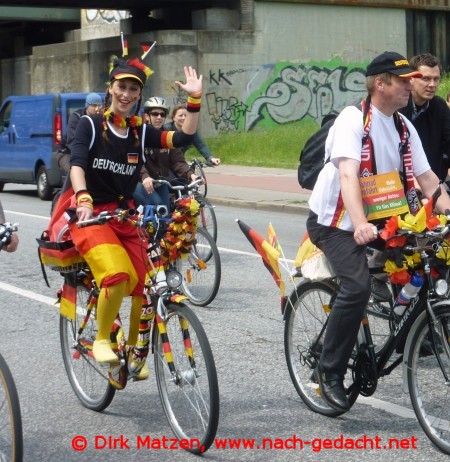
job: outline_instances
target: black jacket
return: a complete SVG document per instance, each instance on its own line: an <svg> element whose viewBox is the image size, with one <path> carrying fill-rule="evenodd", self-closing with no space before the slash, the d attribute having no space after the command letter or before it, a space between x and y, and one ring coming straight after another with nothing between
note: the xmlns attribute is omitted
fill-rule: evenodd
<svg viewBox="0 0 450 462"><path fill-rule="evenodd" d="M447 175L447 171L450 166L449 160L450 152L450 110L444 100L440 97L436 96L430 100L428 108L413 121L412 119L413 109L412 97L411 96L407 107L403 108L398 111L403 114L412 122L418 133L431 168L441 180L445 180Z"/></svg>

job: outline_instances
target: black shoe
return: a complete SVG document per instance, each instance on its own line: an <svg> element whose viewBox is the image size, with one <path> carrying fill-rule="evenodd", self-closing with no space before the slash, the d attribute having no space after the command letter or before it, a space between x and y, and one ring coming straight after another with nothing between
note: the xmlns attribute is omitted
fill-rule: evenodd
<svg viewBox="0 0 450 462"><path fill-rule="evenodd" d="M350 405L348 401L343 383L343 378L337 374L330 373L326 373L322 370L320 362L314 371L314 376L319 386L322 398L334 410L347 412L350 408Z"/></svg>
<svg viewBox="0 0 450 462"><path fill-rule="evenodd" d="M391 301L392 295L386 283L386 282L371 276L371 286L372 296L374 300L381 302L386 302Z"/></svg>

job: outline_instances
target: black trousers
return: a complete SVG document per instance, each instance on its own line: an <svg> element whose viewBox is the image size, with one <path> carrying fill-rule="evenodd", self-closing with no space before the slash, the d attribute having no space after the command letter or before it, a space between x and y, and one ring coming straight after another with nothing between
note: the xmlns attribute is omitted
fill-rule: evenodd
<svg viewBox="0 0 450 462"><path fill-rule="evenodd" d="M323 350L320 361L324 371L338 374L343 377L346 373L347 365L356 341L363 314L371 293L369 272L366 253L366 246L357 244L354 239L353 232L344 231L339 229L321 225L317 223L317 215L311 212L307 222L307 228L311 241L324 252L341 283L340 290L333 305L329 318L324 340Z"/></svg>

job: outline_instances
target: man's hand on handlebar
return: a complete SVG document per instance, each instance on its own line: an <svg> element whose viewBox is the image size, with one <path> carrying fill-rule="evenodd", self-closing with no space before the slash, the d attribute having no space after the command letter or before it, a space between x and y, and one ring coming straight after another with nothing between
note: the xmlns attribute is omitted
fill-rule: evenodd
<svg viewBox="0 0 450 462"><path fill-rule="evenodd" d="M17 224L6 223L0 225L1 230L0 243L0 250L4 250L8 252L15 252L18 246L19 242L19 238L15 232L18 228Z"/></svg>
<svg viewBox="0 0 450 462"><path fill-rule="evenodd" d="M16 233L13 233L11 236L10 241L9 243L4 245L3 250L7 251L8 252L15 252L17 249L19 243L19 239Z"/></svg>

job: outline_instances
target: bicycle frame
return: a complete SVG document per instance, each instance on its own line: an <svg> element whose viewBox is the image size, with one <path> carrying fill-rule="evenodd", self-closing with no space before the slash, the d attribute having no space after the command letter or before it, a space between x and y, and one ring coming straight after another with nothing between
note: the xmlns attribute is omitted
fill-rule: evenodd
<svg viewBox="0 0 450 462"><path fill-rule="evenodd" d="M372 365L376 365L376 376L379 378L389 374L399 365L403 362L403 389L406 393L409 392L406 375L406 370L410 353L412 337L409 333L415 331L412 327L414 324L420 322L426 317L430 328L430 332L433 332L432 325L436 321L434 315L433 308L449 304L449 300L444 300L432 303L434 300L434 286L431 274L428 255L422 250L421 259L423 264L426 281L424 285L421 289L418 296L410 301L405 312L400 319L395 329L391 329L391 336L378 357L376 356L370 330L370 323L366 312L364 316L358 339L358 344L366 344L369 352L370 361ZM384 369L394 351L406 338L403 353L388 368ZM438 354L436 356L438 361L446 382L449 382L449 378ZM432 348L436 349L436 343L434 333L432 336ZM372 269L370 273L376 273L378 269ZM398 295L394 292L394 296Z"/></svg>

